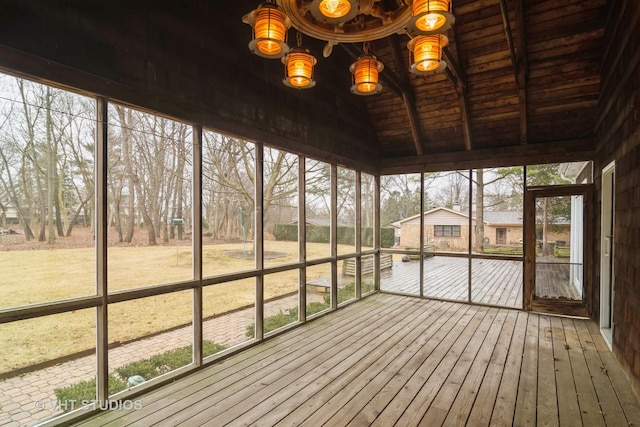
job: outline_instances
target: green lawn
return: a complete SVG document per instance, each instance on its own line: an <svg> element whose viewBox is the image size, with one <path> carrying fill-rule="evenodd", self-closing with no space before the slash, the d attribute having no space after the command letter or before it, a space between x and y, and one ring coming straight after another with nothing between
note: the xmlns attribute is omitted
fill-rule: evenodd
<svg viewBox="0 0 640 427"><path fill-rule="evenodd" d="M41 303L95 294L95 249L91 248L7 251L0 252L0 276L1 308ZM4 351L0 363L0 373L74 353L80 350L95 348L96 309L87 309L72 312L0 325L0 348L18 351ZM108 249L108 289L114 291L192 279L191 248L187 246L176 247L168 246L116 247ZM192 291L182 291L143 299L114 304L109 307L109 342L124 342L159 331L191 322ZM253 304L255 292L254 278L207 287L204 291L204 317ZM210 275L247 270L253 268L253 262L227 255L229 251L242 250L242 244L207 245L203 249L203 270ZM271 280L265 290L266 299L298 290L298 271L278 273L277 280ZM267 242L264 249L285 254L281 257L268 260L267 266L296 262L298 258L297 242ZM328 245L311 243L307 247L307 259L328 257Z"/></svg>

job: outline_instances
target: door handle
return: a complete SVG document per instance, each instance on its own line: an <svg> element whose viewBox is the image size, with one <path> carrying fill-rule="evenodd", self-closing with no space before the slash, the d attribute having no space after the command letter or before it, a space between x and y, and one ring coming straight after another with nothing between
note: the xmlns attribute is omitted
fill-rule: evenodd
<svg viewBox="0 0 640 427"><path fill-rule="evenodd" d="M609 236L605 237L605 251L604 255L608 257L610 256L611 246L611 237L607 237Z"/></svg>

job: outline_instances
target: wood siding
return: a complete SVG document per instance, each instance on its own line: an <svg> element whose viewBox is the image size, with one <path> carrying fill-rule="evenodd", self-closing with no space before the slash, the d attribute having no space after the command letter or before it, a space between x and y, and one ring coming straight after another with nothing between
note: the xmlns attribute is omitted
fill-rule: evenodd
<svg viewBox="0 0 640 427"><path fill-rule="evenodd" d="M602 63L601 96L597 126L597 160L595 164L597 197L596 214L600 213L601 200L602 168L612 161L616 161L615 180L615 221L614 250L615 294L613 315L614 323L613 352L623 366L630 378L636 394L640 394L640 308L640 113L640 16L640 3L635 0L609 1L612 8L607 26L607 49ZM600 233L600 222L599 217L594 227L596 240L593 270L595 274L595 284L599 285ZM594 308L599 312L600 286L594 286Z"/></svg>

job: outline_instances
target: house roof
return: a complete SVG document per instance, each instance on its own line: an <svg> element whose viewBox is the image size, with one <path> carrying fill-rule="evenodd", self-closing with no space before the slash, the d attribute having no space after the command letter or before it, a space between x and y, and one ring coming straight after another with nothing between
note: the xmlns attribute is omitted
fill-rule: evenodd
<svg viewBox="0 0 640 427"><path fill-rule="evenodd" d="M522 212L510 211L484 211L484 222L489 224L522 225L523 223L523 216Z"/></svg>
<svg viewBox="0 0 640 427"><path fill-rule="evenodd" d="M488 225L496 224L497 225L522 225L523 222L522 213L515 211L484 211L484 223ZM424 213L425 217L439 211L443 211L452 214L467 218L469 217L466 213L443 207L437 207ZM391 223L392 226L397 227L401 227L402 223L418 218L421 214L417 214ZM475 219L475 215L471 217Z"/></svg>

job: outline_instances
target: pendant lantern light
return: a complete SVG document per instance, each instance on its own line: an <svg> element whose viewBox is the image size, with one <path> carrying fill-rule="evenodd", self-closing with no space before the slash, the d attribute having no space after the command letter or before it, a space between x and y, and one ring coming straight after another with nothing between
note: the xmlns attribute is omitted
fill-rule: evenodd
<svg viewBox="0 0 640 427"><path fill-rule="evenodd" d="M349 68L352 75L351 92L358 95L373 95L381 92L380 75L385 66L374 55L368 52L369 43L397 34L407 34L412 40L408 43L410 71L416 74L430 74L444 70L448 66L443 59L443 48L449 43L444 33L456 22L452 10L452 0L263 0L262 4L242 18L243 22L251 25L253 38L249 44L251 52L265 58L278 58L284 65L284 85L299 89L313 88L316 84L314 70L317 60L309 51L301 46L302 34L326 42L323 52L325 58L329 57L334 46L339 44L364 43L363 53ZM287 32L293 26L299 32L297 48L290 49L287 43Z"/></svg>
<svg viewBox="0 0 640 427"><path fill-rule="evenodd" d="M312 0L310 7L310 11L313 17L317 20L333 24L343 23L352 20L359 12L359 1L355 0Z"/></svg>
<svg viewBox="0 0 640 427"><path fill-rule="evenodd" d="M455 18L451 11L451 0L413 0L412 7L412 18L408 25L408 31L414 35L421 35L442 34L448 30L455 22Z"/></svg>
<svg viewBox="0 0 640 427"><path fill-rule="evenodd" d="M437 35L417 36L410 40L407 46L409 51L410 71L415 74L428 74L438 72L444 70L447 66L446 62L442 60L442 50L448 43L448 38L442 34L435 34Z"/></svg>
<svg viewBox="0 0 640 427"><path fill-rule="evenodd" d="M286 56L281 59L285 67L285 77L283 82L286 86L298 89L306 89L314 87L316 83L314 79L314 67L317 61L315 57L311 55L309 51L301 47L302 39L302 34L298 32L297 37L298 46L289 52Z"/></svg>
<svg viewBox="0 0 640 427"><path fill-rule="evenodd" d="M278 6L272 3L263 3L256 9L243 17L243 21L251 25L253 29L253 38L249 44L249 49L255 54L266 58L273 59L281 58L288 53L289 49L287 42L287 32L291 25L289 18L286 15Z"/></svg>
<svg viewBox="0 0 640 427"><path fill-rule="evenodd" d="M379 73L384 69L384 65L373 55L368 53L367 44L364 45L364 54L359 57L357 61L350 66L350 70L353 76L353 84L351 88L351 92L358 95L371 95L379 93L382 89L382 86L379 82Z"/></svg>

